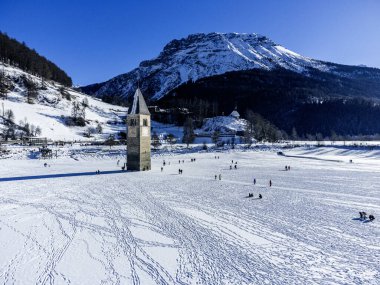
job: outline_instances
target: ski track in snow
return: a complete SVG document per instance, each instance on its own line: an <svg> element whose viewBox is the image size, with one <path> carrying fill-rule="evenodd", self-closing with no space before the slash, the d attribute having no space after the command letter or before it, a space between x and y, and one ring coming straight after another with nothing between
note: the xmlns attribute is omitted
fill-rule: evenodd
<svg viewBox="0 0 380 285"><path fill-rule="evenodd" d="M274 152L234 152L215 154L221 157L215 160L214 153L169 155L153 158L151 172L129 172L117 174L0 182L0 284L380 284L380 227L377 220L369 224L355 219L358 212L364 210L378 217L380 212L380 172L374 170L380 163L372 159L363 159L357 164L342 163L277 156ZM102 159L84 155L75 160L65 157L49 161L52 166L48 168L41 167L43 160L3 160L0 169L3 177L25 176L25 168L33 169L33 175L43 174L117 169L115 159ZM229 170L232 159L238 162L238 169ZM264 199L246 198L252 191L256 198L260 192ZM222 174L222 181L213 179L215 174ZM291 165L292 171L283 171L284 165ZM347 161L352 157L338 156L340 160ZM168 164L160 171L163 158ZM273 180L273 187L267 187L269 179ZM178 168L182 168L184 175L178 175ZM255 186L251 183L255 176L258 182ZM197 162L190 162L190 157L195 157ZM185 163L177 163L184 158Z"/></svg>

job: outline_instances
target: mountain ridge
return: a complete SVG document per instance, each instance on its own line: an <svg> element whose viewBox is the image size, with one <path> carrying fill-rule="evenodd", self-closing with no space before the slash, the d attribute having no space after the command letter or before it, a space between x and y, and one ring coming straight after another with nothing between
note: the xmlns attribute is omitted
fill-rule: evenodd
<svg viewBox="0 0 380 285"><path fill-rule="evenodd" d="M165 46L158 56L150 60L143 60L138 67L126 73L116 76L105 82L92 84L80 88L86 93L100 97L107 96L120 97L125 99L131 97L139 80L141 84L141 88L144 95L153 100L158 100L176 87L188 81L195 81L201 78L217 75L232 71L247 70L258 68L268 70L280 67L290 70L306 74L309 68L314 68L327 72L334 72L334 66L327 62L312 59L291 51L262 35L256 34L222 33L197 33L178 40L174 39Z"/></svg>

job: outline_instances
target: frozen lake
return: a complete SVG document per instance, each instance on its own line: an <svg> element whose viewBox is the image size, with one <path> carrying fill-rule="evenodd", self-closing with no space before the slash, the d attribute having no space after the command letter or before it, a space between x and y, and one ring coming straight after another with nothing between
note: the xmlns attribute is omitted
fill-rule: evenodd
<svg viewBox="0 0 380 285"><path fill-rule="evenodd" d="M43 167L45 161L34 159L8 159L0 161L0 284L7 284L380 284L380 155L375 151L356 151L331 148L299 149L284 152L297 157L278 156L275 151L203 153L155 156L152 161L152 172L118 172L117 158L98 157L90 154L74 159L66 157L46 161L52 166ZM376 216L375 222L364 222L357 219L359 210ZM231 160L237 163L237 169L230 170ZM108 174L92 175L97 169ZM285 164L291 166L291 171L284 171ZM161 173L161 167L164 159L167 163ZM248 193L254 193L254 198L247 198ZM178 174L178 168L183 169L183 175ZM257 199L260 192L264 199ZM221 174L221 180L214 177ZM269 180L274 183L269 187Z"/></svg>

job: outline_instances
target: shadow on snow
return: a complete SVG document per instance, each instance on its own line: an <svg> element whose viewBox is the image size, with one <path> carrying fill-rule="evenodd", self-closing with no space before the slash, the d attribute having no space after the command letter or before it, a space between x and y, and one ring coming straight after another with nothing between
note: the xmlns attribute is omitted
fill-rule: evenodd
<svg viewBox="0 0 380 285"><path fill-rule="evenodd" d="M112 170L108 171L101 171L100 173L96 173L96 171L86 172L69 173L53 174L42 175L26 176L10 177L0 178L0 182L12 181L31 180L41 179L58 178L68 177L85 176L99 175L112 174L125 173L128 171L118 170Z"/></svg>

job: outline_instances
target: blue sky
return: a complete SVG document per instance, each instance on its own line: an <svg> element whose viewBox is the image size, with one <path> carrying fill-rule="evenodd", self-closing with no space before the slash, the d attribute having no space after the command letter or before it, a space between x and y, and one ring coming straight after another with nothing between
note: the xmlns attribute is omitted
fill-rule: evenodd
<svg viewBox="0 0 380 285"><path fill-rule="evenodd" d="M0 30L30 46L65 70L73 79L74 83L82 85L103 81L137 67L140 61L156 57L165 44L175 38L182 38L192 33L207 32L239 32L263 34L289 49L309 57L345 64L363 64L380 68L380 0L260 0L189 0L123 1L109 0L105 1L93 0L60 0L0 0Z"/></svg>

